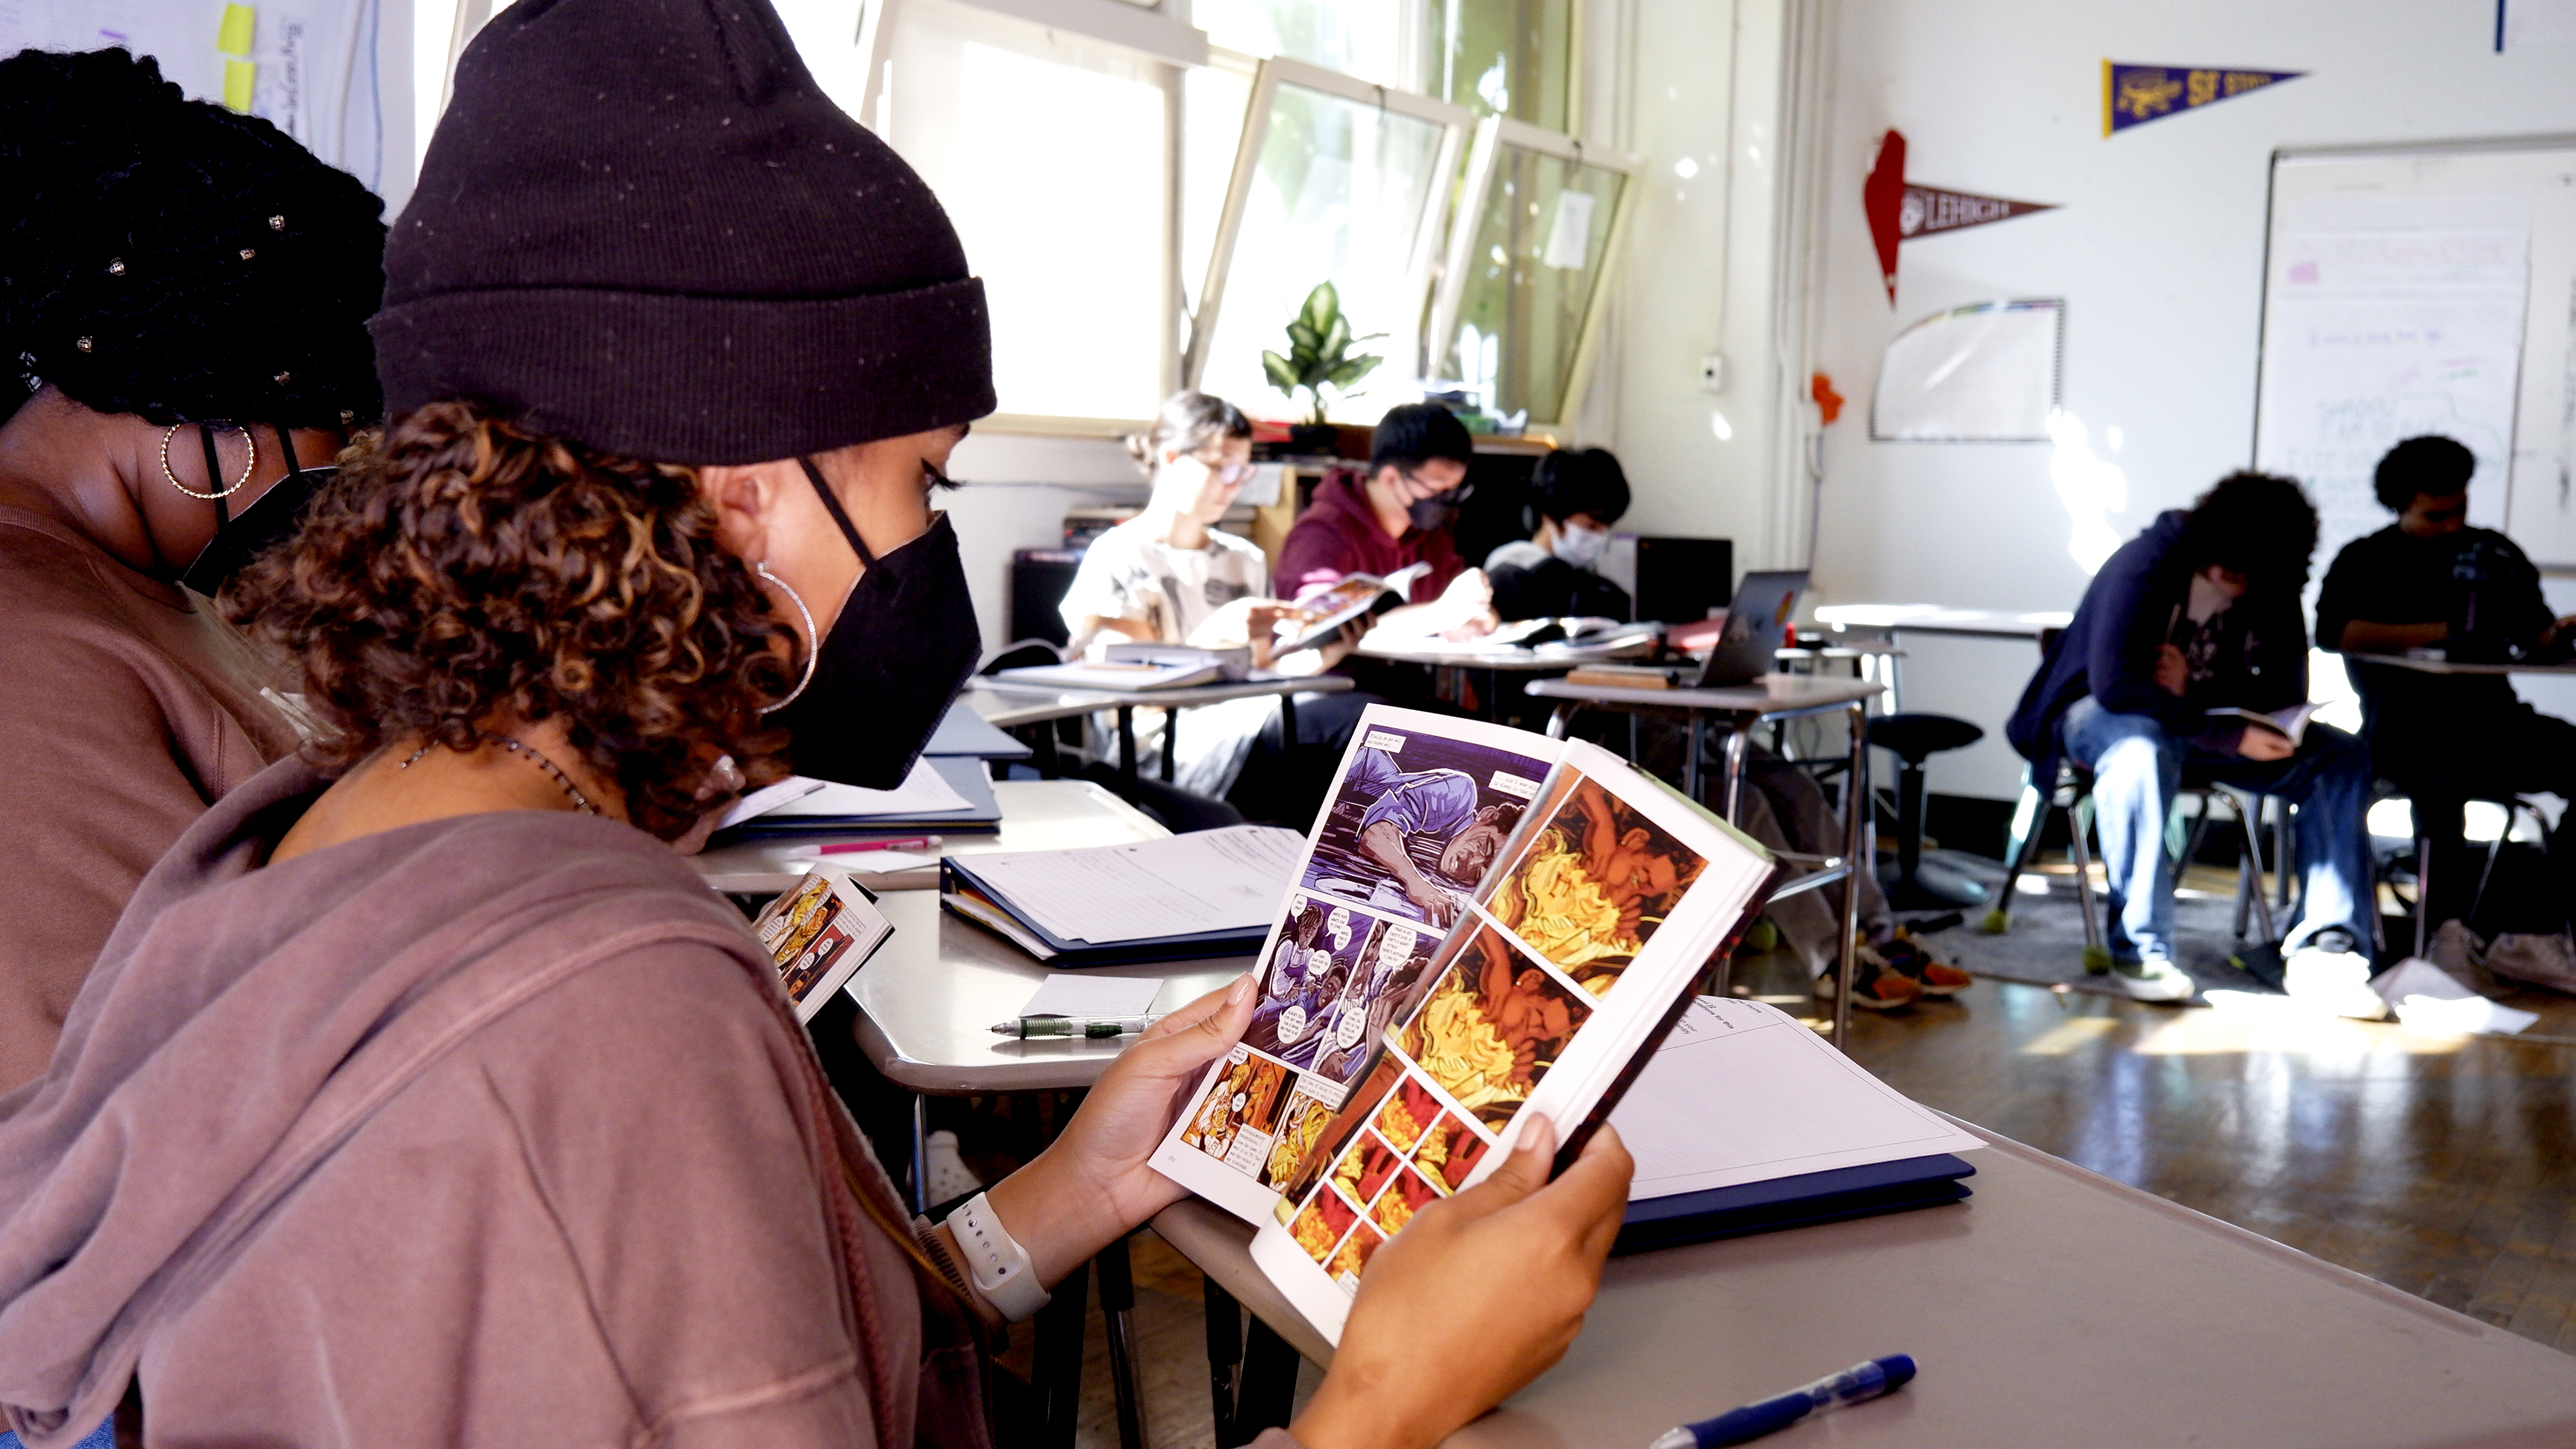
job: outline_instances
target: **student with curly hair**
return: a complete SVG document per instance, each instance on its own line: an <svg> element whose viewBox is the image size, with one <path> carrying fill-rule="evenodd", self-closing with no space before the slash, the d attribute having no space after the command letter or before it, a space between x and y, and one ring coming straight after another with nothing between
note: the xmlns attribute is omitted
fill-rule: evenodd
<svg viewBox="0 0 2576 1449"><path fill-rule="evenodd" d="M748 781L785 769L860 783L901 777L977 656L954 536L930 494L967 423L994 405L984 295L942 210L912 170L821 95L765 0L520 0L476 37L388 253L388 306L374 324L393 423L324 493L295 543L257 565L235 605L293 652L328 739L228 795L153 869L81 997L47 1077L0 1119L0 1395L22 1432L96 1421L134 1382L153 1442L408 1445L986 1445L992 1331L1181 1191L1147 1166L1183 1086L1232 1045L1253 1011L1249 977L1172 1015L1121 1054L1052 1147L939 1224L910 1218L828 1085L749 926L667 846ZM1606 1132L1553 1184L1545 1128L1486 1184L1435 1205L1371 1263L1332 1371L1294 1428L1310 1449L1430 1446L1553 1362L1578 1326L1622 1212L1629 1161Z"/></svg>
<svg viewBox="0 0 2576 1449"><path fill-rule="evenodd" d="M11 762L0 827L16 854L0 905L0 1091L41 1073L75 994L143 873L214 800L296 745L297 733L265 693L275 675L204 603L256 548L284 533L354 425L374 421L379 402L365 320L381 296L383 231L378 200L266 122L184 98L151 61L110 49L81 55L27 51L0 62L0 170L13 204L0 243L0 349L15 382L0 391L0 756Z"/></svg>

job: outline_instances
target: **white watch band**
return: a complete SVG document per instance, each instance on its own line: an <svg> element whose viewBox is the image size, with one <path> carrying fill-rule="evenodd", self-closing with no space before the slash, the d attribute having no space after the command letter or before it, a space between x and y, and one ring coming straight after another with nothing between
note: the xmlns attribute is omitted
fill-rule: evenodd
<svg viewBox="0 0 2576 1449"><path fill-rule="evenodd" d="M1038 1284L1029 1255L1006 1231L983 1192L972 1196L945 1220L975 1285L1009 1321L1018 1322L1030 1318L1049 1302L1052 1295Z"/></svg>

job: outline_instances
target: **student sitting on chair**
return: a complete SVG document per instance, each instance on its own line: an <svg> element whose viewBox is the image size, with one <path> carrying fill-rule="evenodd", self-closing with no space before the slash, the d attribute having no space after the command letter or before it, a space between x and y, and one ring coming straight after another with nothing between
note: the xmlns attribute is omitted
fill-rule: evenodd
<svg viewBox="0 0 2576 1449"><path fill-rule="evenodd" d="M2167 817L2185 772L2297 802L2298 858L2305 870L2301 920L2284 943L2286 989L2346 1015L2377 1019L2385 1009L2369 988L2372 878L2363 821L2371 780L2367 749L2354 737L2311 721L2302 741L2212 710L2275 711L2307 699L2306 637L2300 597L2318 532L2315 511L2294 480L2239 472L2219 481L2188 511L2166 511L2103 565L2006 726L2015 749L2051 775L2060 756L2090 771L2108 883L2115 979L2135 1000L2180 1001L2192 995L2193 981L2174 965L2174 863L2164 845Z"/></svg>
<svg viewBox="0 0 2576 1449"><path fill-rule="evenodd" d="M1450 532L1449 513L1464 497L1473 444L1463 425L1443 407L1425 403L1391 408L1376 428L1369 475L1363 484L1328 477L1283 541L1275 578L1280 596L1300 600L1356 574L1384 577L1416 562L1429 562L1431 572L1413 586L1410 602L1379 617L1380 627L1463 640L1489 633L1497 622L1489 582L1482 570L1462 567Z"/></svg>
<svg viewBox="0 0 2576 1449"><path fill-rule="evenodd" d="M2317 641L2355 656L2437 647L2451 660L2496 662L2545 651L2576 635L2576 617L2556 618L2543 598L2538 571L2504 534L2466 525L2469 483L2477 464L2469 449L2446 436L2421 436L2398 443L2378 464L2374 480L2379 501L2398 516L2389 527L2344 546L2329 569L2317 604ZM2412 797L2420 833L2435 842L2429 922L2455 917L2467 901L2475 875L2463 873L2462 814L2466 799L2505 800L2519 793L2545 792L2576 800L2576 725L2540 713L2521 700L2503 675L2439 675L2355 659L2350 671L2364 708L2364 732L2376 770ZM2563 828L2551 848L2562 870L2560 900L2576 899L2576 881L2563 873L2572 849Z"/></svg>
<svg viewBox="0 0 2576 1449"><path fill-rule="evenodd" d="M1504 620L1573 616L1629 617L1632 603L1626 591L1596 572L1611 538L1611 527L1628 509L1631 493L1616 457L1605 449L1553 450L1537 462L1531 479L1529 508L1536 521L1532 538L1497 546L1484 561L1497 615Z"/></svg>
<svg viewBox="0 0 2576 1449"><path fill-rule="evenodd" d="M1186 390L1167 399L1149 433L1128 439L1128 447L1153 482L1145 511L1092 541L1059 608L1077 655L1119 638L1213 648L1253 646L1255 666L1293 675L1321 674L1348 653L1359 632L1355 627L1322 647L1272 659L1267 646L1284 606L1266 595L1267 561L1259 546L1216 527L1250 475L1251 423L1240 410L1221 398ZM1244 779L1248 759L1280 756L1279 703L1265 696L1194 708L1180 730L1174 782L1180 789L1211 798L1227 797ZM1297 697L1298 742L1337 760L1368 697L1317 693ZM1320 801L1316 797L1287 802L1265 798L1238 801L1248 815L1303 821Z"/></svg>

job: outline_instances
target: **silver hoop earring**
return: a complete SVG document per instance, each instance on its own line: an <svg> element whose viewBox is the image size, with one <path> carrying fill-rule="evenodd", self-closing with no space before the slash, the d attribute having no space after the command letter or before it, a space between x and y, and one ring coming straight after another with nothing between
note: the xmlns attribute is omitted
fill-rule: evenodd
<svg viewBox="0 0 2576 1449"><path fill-rule="evenodd" d="M257 452L255 437L248 428L241 429L248 449L248 455L242 475L228 486L216 492L200 492L189 487L178 479L171 465L170 450L175 434L186 423L172 424L165 433L160 452L160 463L166 479L181 492L199 500L212 501L229 497L247 484L256 468Z"/></svg>
<svg viewBox="0 0 2576 1449"><path fill-rule="evenodd" d="M810 641L802 674L797 684L786 697L760 711L765 715L784 708L802 695L814 676L821 640L817 632L812 614L796 591L771 571L764 560L754 564L755 572L765 581L786 593L804 623L806 638Z"/></svg>

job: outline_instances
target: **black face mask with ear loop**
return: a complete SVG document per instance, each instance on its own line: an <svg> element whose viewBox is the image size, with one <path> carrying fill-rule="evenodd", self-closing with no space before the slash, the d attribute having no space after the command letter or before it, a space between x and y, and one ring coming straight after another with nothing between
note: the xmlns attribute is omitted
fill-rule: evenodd
<svg viewBox="0 0 2576 1449"><path fill-rule="evenodd" d="M927 532L880 558L870 550L813 462L800 458L804 472L865 569L827 634L815 644L815 668L804 690L772 716L790 731L790 764L801 775L873 789L891 789L901 784L981 657L980 635L955 535L946 514L936 516Z"/></svg>
<svg viewBox="0 0 2576 1449"><path fill-rule="evenodd" d="M283 456L289 463L289 471L236 517L230 513L228 498L216 497L217 531L179 577L183 586L210 597L257 556L294 533L309 500L334 475L334 467L296 468L291 440L283 426L271 426ZM221 476L211 430L199 428L210 480L220 489Z"/></svg>

